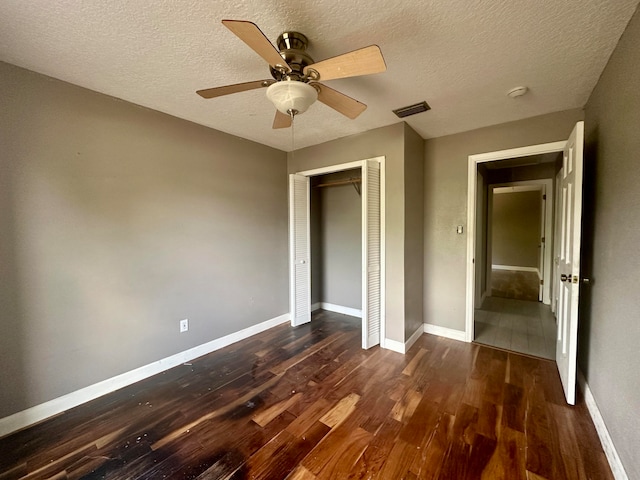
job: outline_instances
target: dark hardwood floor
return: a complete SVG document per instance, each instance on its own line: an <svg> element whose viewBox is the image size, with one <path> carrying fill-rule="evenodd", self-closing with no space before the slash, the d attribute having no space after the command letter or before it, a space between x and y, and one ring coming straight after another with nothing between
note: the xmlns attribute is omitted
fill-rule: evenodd
<svg viewBox="0 0 640 480"><path fill-rule="evenodd" d="M339 314L316 312L312 324L292 329L286 324L95 400L35 426L0 439L0 478L223 479L510 479L613 479L583 400L575 407L566 406L554 363L473 344L468 344L424 334L405 356L376 347L364 352L360 347L359 320Z"/></svg>

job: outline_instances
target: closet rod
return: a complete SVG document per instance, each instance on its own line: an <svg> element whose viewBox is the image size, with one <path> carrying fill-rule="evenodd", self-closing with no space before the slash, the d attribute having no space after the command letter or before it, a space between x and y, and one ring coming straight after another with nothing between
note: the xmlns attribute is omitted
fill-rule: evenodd
<svg viewBox="0 0 640 480"><path fill-rule="evenodd" d="M324 183L316 185L316 187L324 187L340 185L359 183L361 183L361 178L351 178L347 180L346 180Z"/></svg>

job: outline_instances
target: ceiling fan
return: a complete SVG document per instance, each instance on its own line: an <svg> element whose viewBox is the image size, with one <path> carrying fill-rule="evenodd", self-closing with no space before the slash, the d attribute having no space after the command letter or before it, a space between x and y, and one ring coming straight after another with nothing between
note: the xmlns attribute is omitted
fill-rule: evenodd
<svg viewBox="0 0 640 480"><path fill-rule="evenodd" d="M273 124L273 129L290 127L294 116L302 113L317 100L332 108L353 120L366 109L366 105L319 82L321 80L329 80L385 72L386 66L380 49L376 44L315 63L306 52L308 41L307 37L299 32L287 31L281 34L277 40L278 49L270 42L257 25L249 21L223 20L222 23L259 55L268 62L273 79L260 80L200 90L195 93L207 99L260 88L267 88L266 94L276 107L276 114Z"/></svg>

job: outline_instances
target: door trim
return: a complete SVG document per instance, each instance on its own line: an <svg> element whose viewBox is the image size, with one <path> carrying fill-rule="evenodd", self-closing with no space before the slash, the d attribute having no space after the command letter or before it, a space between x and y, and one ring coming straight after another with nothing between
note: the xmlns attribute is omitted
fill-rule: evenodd
<svg viewBox="0 0 640 480"><path fill-rule="evenodd" d="M468 155L468 179L467 202L467 257L466 280L466 306L465 337L466 342L472 342L474 338L474 326L475 266L474 262L476 243L476 203L477 169L479 164L494 161L563 151L567 143L566 141L561 141L518 148Z"/></svg>
<svg viewBox="0 0 640 480"><path fill-rule="evenodd" d="M386 259L385 238L386 210L385 165L386 156L379 156L361 160L296 172L292 173L309 177L337 172L357 168L363 169L367 161L377 161L380 165L380 247L381 289L380 312L380 346L386 349L386 317L385 313L386 309ZM362 250L365 251L366 233L363 225L361 234ZM364 203L364 197L361 197L362 213L364 214L366 207ZM362 293L364 294L366 287L366 282L362 281ZM362 317L362 327L364 332L366 318Z"/></svg>

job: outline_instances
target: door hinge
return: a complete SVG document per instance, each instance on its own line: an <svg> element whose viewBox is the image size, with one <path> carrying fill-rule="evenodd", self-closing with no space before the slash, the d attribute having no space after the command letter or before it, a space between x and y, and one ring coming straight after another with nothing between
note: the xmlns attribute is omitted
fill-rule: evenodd
<svg viewBox="0 0 640 480"><path fill-rule="evenodd" d="M546 194L543 194L542 198L544 199L542 200L546 200L547 198Z"/></svg>
<svg viewBox="0 0 640 480"><path fill-rule="evenodd" d="M545 243L545 237L542 237L541 240L542 243Z"/></svg>
<svg viewBox="0 0 640 480"><path fill-rule="evenodd" d="M544 285L544 281L542 278L540 281L540 285Z"/></svg>

